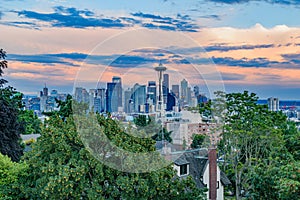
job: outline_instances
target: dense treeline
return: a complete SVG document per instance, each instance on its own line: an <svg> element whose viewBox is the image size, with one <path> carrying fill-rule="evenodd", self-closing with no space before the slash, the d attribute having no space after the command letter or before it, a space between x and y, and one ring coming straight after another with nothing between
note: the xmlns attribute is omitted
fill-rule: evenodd
<svg viewBox="0 0 300 200"><path fill-rule="evenodd" d="M227 94L220 92L217 93L217 98L206 105L200 106L200 112L211 115L210 117L216 121L221 121L219 130L222 138L218 146L220 156L222 156L224 161L221 166L234 184L229 189L234 191L236 199L240 199L244 198L251 199L299 199L300 195L300 175L299 170L300 163L299 159L300 149L300 133L293 122L289 122L286 116L281 112L274 112L268 111L267 105L257 105L258 98L256 94L245 91L244 93L235 93Z"/></svg>

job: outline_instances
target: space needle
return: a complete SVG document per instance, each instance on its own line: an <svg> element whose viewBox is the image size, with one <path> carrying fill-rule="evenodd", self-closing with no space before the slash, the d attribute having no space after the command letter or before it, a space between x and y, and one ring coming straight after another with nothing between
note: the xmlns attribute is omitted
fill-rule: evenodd
<svg viewBox="0 0 300 200"><path fill-rule="evenodd" d="M162 87L163 72L167 70L168 69L164 66L163 66L161 62L160 62L159 66L155 67L154 66L154 70L158 72L159 80L159 92L157 104L156 113L156 120L158 121L160 120L163 126L165 115L165 109L163 97L163 85Z"/></svg>

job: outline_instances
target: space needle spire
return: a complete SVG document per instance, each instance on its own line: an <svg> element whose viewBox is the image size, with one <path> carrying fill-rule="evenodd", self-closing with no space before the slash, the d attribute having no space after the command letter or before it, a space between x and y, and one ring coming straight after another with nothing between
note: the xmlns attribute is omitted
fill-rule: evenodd
<svg viewBox="0 0 300 200"><path fill-rule="evenodd" d="M159 66L153 68L158 72L159 84L159 92L157 104L156 113L156 117L157 121L160 120L161 120L162 124L164 123L165 112L163 96L163 85L162 87L163 72L167 70L167 68L165 66L164 67L160 61Z"/></svg>

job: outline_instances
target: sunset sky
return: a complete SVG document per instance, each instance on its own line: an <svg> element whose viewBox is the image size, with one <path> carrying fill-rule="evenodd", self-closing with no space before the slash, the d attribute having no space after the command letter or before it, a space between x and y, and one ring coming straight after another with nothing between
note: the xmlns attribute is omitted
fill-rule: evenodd
<svg viewBox="0 0 300 200"><path fill-rule="evenodd" d="M95 87L101 83L110 80L113 75L121 76L124 85L129 86L137 82L145 84L147 80L153 80L157 78L153 68L161 62L168 67L172 84L178 83L184 78L188 80L191 86L199 85L202 92L207 94L210 90L222 88L227 92L240 92L247 90L258 94L260 98L265 99L272 96L282 99L300 99L300 0L256 0L153 0L149 1L133 0L25 0L2 0L0 6L0 47L6 51L9 66L4 75L11 85L26 94L36 94L46 83L50 90L57 89L61 92L72 92L74 86Z"/></svg>

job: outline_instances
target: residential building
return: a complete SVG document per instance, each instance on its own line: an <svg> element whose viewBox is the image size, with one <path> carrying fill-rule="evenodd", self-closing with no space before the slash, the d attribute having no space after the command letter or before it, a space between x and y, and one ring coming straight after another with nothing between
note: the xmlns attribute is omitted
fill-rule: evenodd
<svg viewBox="0 0 300 200"><path fill-rule="evenodd" d="M203 149L198 149L185 151L181 152L171 152L171 156L175 159L173 167L177 172L177 176L180 178L185 178L190 175L194 180L198 188L207 188L209 191L214 190L217 200L224 200L224 187L230 185L231 183L225 173L221 171L219 167L216 163L218 161L214 160L211 162L208 155L209 153L207 149L201 148ZM209 173L210 169L210 163L216 167L215 173ZM215 189L210 187L211 181L215 180L215 185L216 185ZM209 199L209 192L207 192L207 199Z"/></svg>

